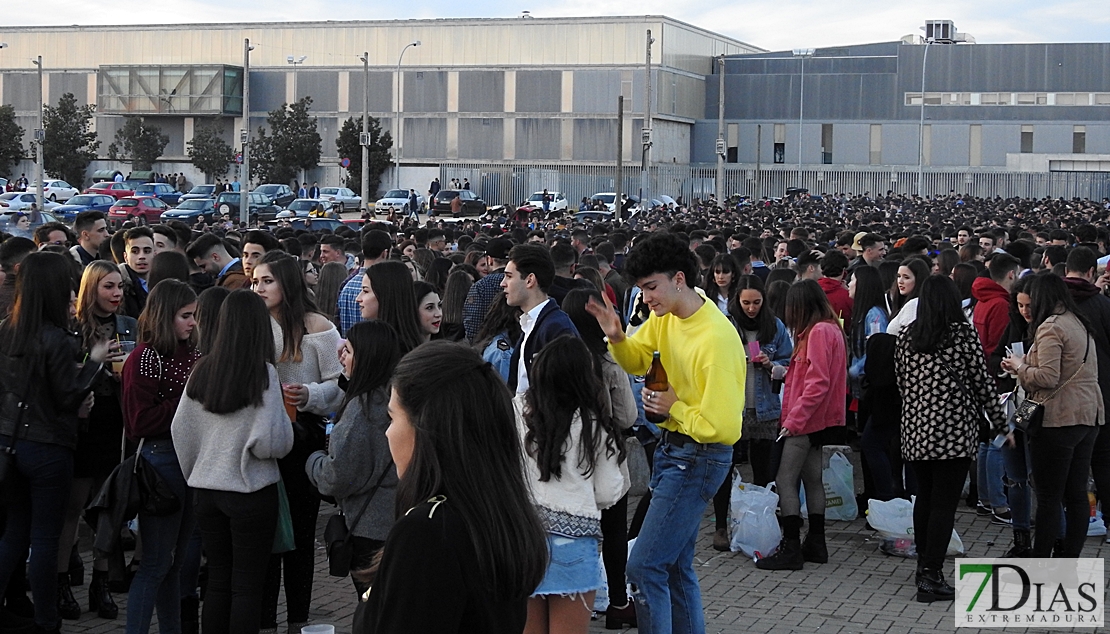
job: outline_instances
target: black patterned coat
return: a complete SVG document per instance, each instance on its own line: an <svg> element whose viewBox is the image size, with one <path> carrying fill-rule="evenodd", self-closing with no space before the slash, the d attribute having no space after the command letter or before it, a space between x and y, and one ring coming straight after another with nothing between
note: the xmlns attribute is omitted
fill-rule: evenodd
<svg viewBox="0 0 1110 634"><path fill-rule="evenodd" d="M909 461L973 458L977 452L979 423L985 421L983 414L984 408L993 429L991 437L1003 429L1006 419L992 380L988 375L983 349L975 330L966 322L952 324L951 333L944 346L932 353L918 352L912 347L911 328L904 328L898 336L895 355L895 367L898 385L903 404L901 427L902 458Z"/></svg>

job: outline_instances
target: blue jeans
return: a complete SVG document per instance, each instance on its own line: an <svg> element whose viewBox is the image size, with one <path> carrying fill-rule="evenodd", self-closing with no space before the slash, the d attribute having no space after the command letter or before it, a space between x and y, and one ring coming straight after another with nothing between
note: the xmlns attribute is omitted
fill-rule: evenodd
<svg viewBox="0 0 1110 634"><path fill-rule="evenodd" d="M977 468L979 500L987 507L1001 509L1007 507L1007 501L1003 487L1004 467L1001 450L992 443L980 443L977 458Z"/></svg>
<svg viewBox="0 0 1110 634"><path fill-rule="evenodd" d="M158 473L181 502L179 511L171 515L155 517L140 512L138 517L143 549L140 566L131 585L128 597L126 628L126 634L147 634L155 608L158 613L159 631L165 634L181 634L180 605L181 598L180 569L187 556L188 547L195 525L192 493L185 481L171 440L145 441L141 455Z"/></svg>
<svg viewBox="0 0 1110 634"><path fill-rule="evenodd" d="M720 444L698 445L691 443L681 447L662 441L656 450L651 481L652 498L641 530L628 560L627 577L633 585L640 634L705 632L704 617L698 579L693 567L696 537L705 508L725 478L732 463L732 446Z"/></svg>
<svg viewBox="0 0 1110 634"><path fill-rule="evenodd" d="M37 626L46 630L58 628L60 621L57 611L57 572L58 545L69 497L73 471L73 450L62 446L19 439L16 445L15 463L8 477L11 481L7 487L11 496L7 501L7 524L0 542L0 596L3 596L12 573L26 555L27 547L31 547L28 575L35 606L34 620ZM0 446L7 447L12 439L8 437L0 437Z"/></svg>
<svg viewBox="0 0 1110 634"><path fill-rule="evenodd" d="M1028 447L1025 434L1019 430L1015 430L1015 447L1011 448L1008 443L1004 444L1001 449L1005 470L1005 480L1007 491L1007 496L1012 516L1012 528L1019 530L1029 530L1031 515L1031 492L1029 480L1029 468Z"/></svg>

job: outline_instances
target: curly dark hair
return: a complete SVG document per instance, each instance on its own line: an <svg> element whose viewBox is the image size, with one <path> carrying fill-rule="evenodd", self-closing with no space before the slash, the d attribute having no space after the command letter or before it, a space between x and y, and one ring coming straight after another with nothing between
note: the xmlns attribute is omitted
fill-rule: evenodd
<svg viewBox="0 0 1110 634"><path fill-rule="evenodd" d="M663 273L672 278L680 271L684 273L686 286L693 288L697 281L698 262L694 253L690 251L687 242L677 235L669 232L658 232L650 235L636 244L626 258L624 264L624 274L632 283L658 273Z"/></svg>

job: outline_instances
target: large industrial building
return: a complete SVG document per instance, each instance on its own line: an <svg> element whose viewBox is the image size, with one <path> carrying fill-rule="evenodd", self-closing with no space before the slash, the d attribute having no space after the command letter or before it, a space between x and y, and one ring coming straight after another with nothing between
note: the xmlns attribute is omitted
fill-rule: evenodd
<svg viewBox="0 0 1110 634"><path fill-rule="evenodd" d="M226 140L237 145L243 127L244 40L249 40L250 129L263 127L268 110L309 95L323 141L321 166L305 177L335 186L344 175L335 146L336 133L346 118L361 116L364 102L386 131L394 131L400 117L400 185L422 189L432 177L467 177L490 203L511 202L545 186L575 198L613 188L619 137L624 165L622 188L696 197L716 191L718 150L723 157L724 192L775 195L787 186L802 185L816 191L967 191L983 195L1110 195L1110 44L977 44L943 20L927 24L929 40L908 36L901 41L773 53L666 17L520 18L83 27L13 27L0 31L0 97L15 108L27 143L37 125L39 74L31 60L41 55L43 100L54 105L64 92L95 106L101 157L93 168L128 168L106 161L107 147L128 114L158 124L171 140L156 170L200 177L184 153L199 120L221 118ZM651 176L641 180L644 135L649 31L651 80ZM718 119L720 68L724 57L724 119ZM618 96L626 98L620 126L616 112ZM27 160L16 171L33 171Z"/></svg>

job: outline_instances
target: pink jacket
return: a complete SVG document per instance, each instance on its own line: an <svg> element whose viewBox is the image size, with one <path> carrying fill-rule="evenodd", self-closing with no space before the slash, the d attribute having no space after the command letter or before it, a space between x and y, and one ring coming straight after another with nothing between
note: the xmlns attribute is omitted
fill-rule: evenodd
<svg viewBox="0 0 1110 634"><path fill-rule="evenodd" d="M843 333L837 325L831 322L818 322L798 343L786 377L782 403L781 425L795 436L817 432L828 427L845 425L846 407L847 373L846 342Z"/></svg>

